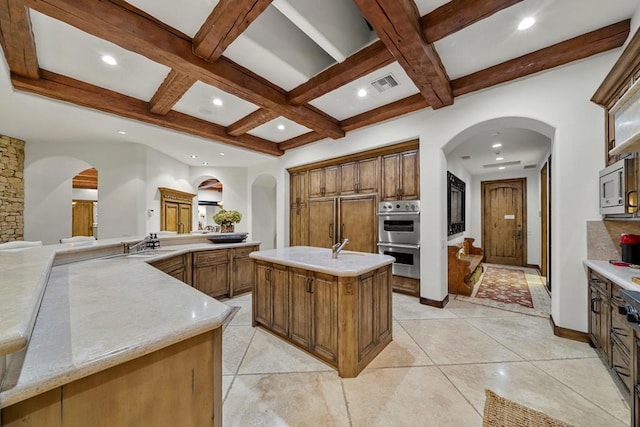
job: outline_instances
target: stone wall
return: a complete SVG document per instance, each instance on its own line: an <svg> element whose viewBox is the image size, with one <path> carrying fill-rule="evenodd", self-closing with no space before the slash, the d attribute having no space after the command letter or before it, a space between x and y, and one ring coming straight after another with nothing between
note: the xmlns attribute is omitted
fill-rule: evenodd
<svg viewBox="0 0 640 427"><path fill-rule="evenodd" d="M24 141L9 137L0 135L0 243L16 240L23 240L24 236L24 146Z"/></svg>

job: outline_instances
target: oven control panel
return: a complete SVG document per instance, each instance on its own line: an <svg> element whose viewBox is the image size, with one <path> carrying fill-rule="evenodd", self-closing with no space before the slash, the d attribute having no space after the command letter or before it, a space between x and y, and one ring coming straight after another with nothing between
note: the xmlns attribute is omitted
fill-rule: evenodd
<svg viewBox="0 0 640 427"><path fill-rule="evenodd" d="M387 201L379 203L379 213L394 212L402 212L419 213L420 209L420 201L414 200L408 201Z"/></svg>

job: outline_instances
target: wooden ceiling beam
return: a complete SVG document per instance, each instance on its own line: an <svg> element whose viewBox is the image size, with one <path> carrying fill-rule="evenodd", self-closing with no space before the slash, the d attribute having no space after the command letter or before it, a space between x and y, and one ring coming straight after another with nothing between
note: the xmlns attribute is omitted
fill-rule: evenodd
<svg viewBox="0 0 640 427"><path fill-rule="evenodd" d="M13 0L0 0L0 43L10 70L15 74L34 79L39 78L39 70L35 42L31 29L31 24L28 10L21 2Z"/></svg>
<svg viewBox="0 0 640 427"><path fill-rule="evenodd" d="M209 62L215 62L233 41L268 7L272 0L220 0L197 33L193 39L193 53Z"/></svg>
<svg viewBox="0 0 640 427"><path fill-rule="evenodd" d="M415 3L411 0L355 0L362 13L374 29L381 41L385 44L430 105L435 109L450 105L454 102L449 79L440 58L433 46L424 40L420 19Z"/></svg>
<svg viewBox="0 0 640 427"><path fill-rule="evenodd" d="M280 116L272 111L264 109L258 109L227 127L227 134L234 136L239 136L247 132Z"/></svg>
<svg viewBox="0 0 640 427"><path fill-rule="evenodd" d="M279 143L279 147L283 150L287 150L295 148L315 142L316 142L325 138L324 136L312 131L302 135L290 139Z"/></svg>
<svg viewBox="0 0 640 427"><path fill-rule="evenodd" d="M149 102L150 106L150 111L155 114L166 115L197 80L187 75L171 70L152 98Z"/></svg>
<svg viewBox="0 0 640 427"><path fill-rule="evenodd" d="M625 20L539 50L485 69L454 80L452 82L454 96L459 96L507 82L542 71L559 66L622 46L629 35L630 29L630 20Z"/></svg>
<svg viewBox="0 0 640 427"><path fill-rule="evenodd" d="M239 147L277 156L282 155L282 150L273 142L249 135L244 135L240 137L232 137L227 134L224 127L184 114L173 111L164 116L155 115L149 111L148 103L144 101L44 70L40 70L41 79L35 80L12 74L10 78L15 89L36 94L90 108L197 136L218 141Z"/></svg>
<svg viewBox="0 0 640 427"><path fill-rule="evenodd" d="M453 0L439 7L421 18L421 25L425 40L431 44L445 37L463 29L504 9L523 1L524 0L491 0L487 1L467 0Z"/></svg>
<svg viewBox="0 0 640 427"><path fill-rule="evenodd" d="M293 106L287 101L286 93L256 74L245 69L223 57L213 63L207 62L193 54L191 43L166 30L147 18L110 2L85 0L23 0L26 5L53 18L69 24L81 30L169 67L180 73L188 75L259 106L274 111L279 114L331 138L342 138L345 132L338 126L338 121L304 106Z"/></svg>
<svg viewBox="0 0 640 427"><path fill-rule="evenodd" d="M341 121L341 125L346 131L350 131L403 115L412 112L422 109L427 108L429 105L421 94L416 94L366 112L357 115Z"/></svg>

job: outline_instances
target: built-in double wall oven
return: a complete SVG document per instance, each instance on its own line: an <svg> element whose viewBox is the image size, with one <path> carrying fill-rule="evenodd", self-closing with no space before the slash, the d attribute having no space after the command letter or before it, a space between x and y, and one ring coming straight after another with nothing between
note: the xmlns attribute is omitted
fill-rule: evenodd
<svg viewBox="0 0 640 427"><path fill-rule="evenodd" d="M415 200L409 201L387 201L379 203L378 248L378 253L392 256L396 259L391 268L394 275L418 279L420 278L420 202Z"/></svg>

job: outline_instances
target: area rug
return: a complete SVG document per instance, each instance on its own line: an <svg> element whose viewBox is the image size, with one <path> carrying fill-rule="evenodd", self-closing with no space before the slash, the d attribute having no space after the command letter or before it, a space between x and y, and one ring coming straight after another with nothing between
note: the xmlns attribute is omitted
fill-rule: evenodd
<svg viewBox="0 0 640 427"><path fill-rule="evenodd" d="M540 317L549 317L550 309L550 298L539 276L535 270L493 265L489 266L485 264L485 270L470 297L456 295L456 299L462 300L472 303Z"/></svg>

